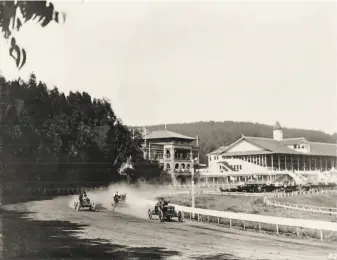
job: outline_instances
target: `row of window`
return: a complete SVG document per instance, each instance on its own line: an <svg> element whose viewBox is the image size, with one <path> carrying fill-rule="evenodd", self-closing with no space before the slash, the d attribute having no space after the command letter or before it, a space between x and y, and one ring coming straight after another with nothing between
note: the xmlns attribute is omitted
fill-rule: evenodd
<svg viewBox="0 0 337 260"><path fill-rule="evenodd" d="M305 147L306 149L305 144L295 144L294 147L294 149L305 149Z"/></svg>
<svg viewBox="0 0 337 260"><path fill-rule="evenodd" d="M241 170L242 170L242 165L232 165L233 168L238 171Z"/></svg>
<svg viewBox="0 0 337 260"><path fill-rule="evenodd" d="M181 169L185 169L185 165L183 162L180 166ZM179 169L179 164L177 164L179 163L175 164L175 169ZM166 164L166 168L169 169L170 169L170 164ZM187 164L186 167L186 169L190 169L190 164Z"/></svg>
<svg viewBox="0 0 337 260"><path fill-rule="evenodd" d="M220 158L218 156L214 156L214 160L218 160ZM211 155L209 158L209 161L211 161L212 157L211 159Z"/></svg>

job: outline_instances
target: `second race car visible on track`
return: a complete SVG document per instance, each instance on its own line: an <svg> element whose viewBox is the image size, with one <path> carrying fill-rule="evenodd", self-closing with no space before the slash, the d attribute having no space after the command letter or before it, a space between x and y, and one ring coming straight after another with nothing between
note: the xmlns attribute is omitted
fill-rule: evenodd
<svg viewBox="0 0 337 260"><path fill-rule="evenodd" d="M176 210L174 206L173 205L169 205L169 201L163 199L159 199L158 203L155 205L154 209L148 209L148 213L149 219L152 219L154 215L158 215L159 219L161 222L165 220L171 220L171 218L177 217L179 222L182 222L183 220L183 213L180 211Z"/></svg>
<svg viewBox="0 0 337 260"><path fill-rule="evenodd" d="M82 194L80 194L79 198L75 201L74 202L73 206L75 210L79 211L83 208L88 209L90 211L96 211L96 204L88 198L85 192Z"/></svg>
<svg viewBox="0 0 337 260"><path fill-rule="evenodd" d="M113 212L116 206L121 204L123 205L127 204L125 203L126 201L126 194L121 194L121 195L117 192L116 192L113 198L113 202L111 204Z"/></svg>

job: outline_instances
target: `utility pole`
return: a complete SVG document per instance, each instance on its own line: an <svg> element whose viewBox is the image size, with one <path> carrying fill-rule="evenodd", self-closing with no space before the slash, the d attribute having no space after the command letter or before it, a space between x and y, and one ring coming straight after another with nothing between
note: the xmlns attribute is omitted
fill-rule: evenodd
<svg viewBox="0 0 337 260"><path fill-rule="evenodd" d="M194 175L195 169L194 164L191 165L193 165L192 171L191 174L191 190L192 208L193 210L195 207L195 197L194 182ZM192 214L192 218L194 218L194 211ZM192 158L192 163L194 162L193 157Z"/></svg>
<svg viewBox="0 0 337 260"><path fill-rule="evenodd" d="M146 134L146 130L144 126L143 128L144 142L144 150L145 148L144 155L144 159L146 159L147 155L147 150L146 152L147 148L147 143Z"/></svg>

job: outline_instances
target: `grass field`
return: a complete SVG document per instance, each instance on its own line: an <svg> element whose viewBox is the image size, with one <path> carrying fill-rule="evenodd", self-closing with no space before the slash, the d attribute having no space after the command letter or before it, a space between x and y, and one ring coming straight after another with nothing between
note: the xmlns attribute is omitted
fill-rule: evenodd
<svg viewBox="0 0 337 260"><path fill-rule="evenodd" d="M262 197L250 197L246 196L224 195L225 196L217 195L196 195L195 202L196 207L201 208L235 212L266 215L273 216L278 216L294 218L313 219L337 222L337 217L333 215L311 213L304 211L292 210L271 206L265 205ZM336 205L336 195L310 195L308 196L288 197L282 198L282 200L293 203L304 204L308 204L309 200L313 205L332 206ZM191 197L188 195L181 195L183 196L169 198L171 203L187 206L191 206ZM325 203L320 204L321 200ZM322 198L318 197L320 196L325 196Z"/></svg>
<svg viewBox="0 0 337 260"><path fill-rule="evenodd" d="M308 205L326 207L337 208L337 194L308 194L310 195L291 196L287 197L277 198L277 201L297 204Z"/></svg>

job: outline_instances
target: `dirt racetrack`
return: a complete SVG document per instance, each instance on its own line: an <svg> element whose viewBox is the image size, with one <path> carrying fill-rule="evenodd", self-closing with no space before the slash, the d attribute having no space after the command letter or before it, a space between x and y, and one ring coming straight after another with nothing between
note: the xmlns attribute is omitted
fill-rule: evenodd
<svg viewBox="0 0 337 260"><path fill-rule="evenodd" d="M209 224L186 221L182 223L174 222L165 222L161 223L157 220L151 220L121 213L117 211L113 212L103 209L97 212L82 211L78 212L68 207L69 197L60 197L50 200L44 200L4 206L2 212L2 224L3 258L40 259L133 259L237 259L295 259L312 260L327 259L329 253L335 252L335 244L317 241L299 240L293 238L281 237L231 229Z"/></svg>

